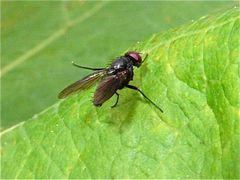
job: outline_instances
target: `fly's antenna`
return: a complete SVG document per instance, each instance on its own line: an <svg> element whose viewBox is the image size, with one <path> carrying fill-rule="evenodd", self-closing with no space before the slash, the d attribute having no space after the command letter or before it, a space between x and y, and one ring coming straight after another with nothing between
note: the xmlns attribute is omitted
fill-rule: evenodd
<svg viewBox="0 0 240 180"><path fill-rule="evenodd" d="M95 71L100 70L107 69L105 68L93 68L89 67L81 66L75 63L73 62L75 61L72 61L72 65L79 68L91 70Z"/></svg>

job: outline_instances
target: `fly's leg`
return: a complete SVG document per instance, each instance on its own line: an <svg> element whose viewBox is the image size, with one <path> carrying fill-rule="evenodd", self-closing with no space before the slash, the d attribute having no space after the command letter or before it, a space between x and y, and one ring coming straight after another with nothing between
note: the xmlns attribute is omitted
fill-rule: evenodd
<svg viewBox="0 0 240 180"><path fill-rule="evenodd" d="M116 107L116 106L118 103L119 98L119 94L116 92L115 94L117 95L117 99L114 105L110 107L112 108Z"/></svg>
<svg viewBox="0 0 240 180"><path fill-rule="evenodd" d="M107 68L94 68L82 66L75 64L72 60L72 65L79 68L91 70L95 70L94 71L106 69Z"/></svg>
<svg viewBox="0 0 240 180"><path fill-rule="evenodd" d="M143 97L145 98L153 105L163 113L163 110L159 107L151 100L138 88L134 86L130 85L126 85L125 87L127 87L127 88L135 90L142 94Z"/></svg>
<svg viewBox="0 0 240 180"><path fill-rule="evenodd" d="M142 61L142 63L147 59L148 55L148 52Z"/></svg>

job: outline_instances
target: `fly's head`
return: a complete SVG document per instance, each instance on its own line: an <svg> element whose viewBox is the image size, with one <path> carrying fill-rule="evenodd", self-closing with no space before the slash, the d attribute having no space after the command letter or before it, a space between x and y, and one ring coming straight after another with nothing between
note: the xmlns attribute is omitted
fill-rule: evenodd
<svg viewBox="0 0 240 180"><path fill-rule="evenodd" d="M139 67L141 66L142 62L142 58L140 54L142 53L139 52L131 51L126 53L125 52L125 56L130 57L132 61L134 66Z"/></svg>

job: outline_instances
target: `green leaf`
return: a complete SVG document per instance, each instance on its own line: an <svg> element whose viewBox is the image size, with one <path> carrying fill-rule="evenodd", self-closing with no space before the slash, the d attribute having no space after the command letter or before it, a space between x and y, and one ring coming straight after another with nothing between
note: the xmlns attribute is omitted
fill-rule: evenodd
<svg viewBox="0 0 240 180"><path fill-rule="evenodd" d="M165 113L161 113L138 94L127 89L119 91L120 95L119 105L115 109L110 108L116 97L112 98L100 108L92 107L91 98L94 88L59 102L29 120L1 133L2 147L1 151L2 169L1 178L124 178L240 178L239 171L239 119L240 96L239 57L239 36L240 22L239 9L235 8L225 12L202 18L188 25L159 34L155 34L150 39L131 48L150 54L140 69L135 69L135 75L134 80L131 84L138 86L155 102L163 109Z"/></svg>
<svg viewBox="0 0 240 180"><path fill-rule="evenodd" d="M165 2L135 2L114 2L110 1L104 2L76 1L41 1L37 2L33 1L2 1L1 16L1 43L2 47L1 66L1 100L2 104L1 125L1 129L4 129L31 117L35 114L43 110L55 102L57 93L66 85L86 75L87 71L82 71L71 66L72 59L79 64L91 66L105 66L108 61L124 51L133 44L148 38L154 33L178 26L186 22L190 22L210 12L220 9L233 7L237 2L232 1L228 2Z"/></svg>

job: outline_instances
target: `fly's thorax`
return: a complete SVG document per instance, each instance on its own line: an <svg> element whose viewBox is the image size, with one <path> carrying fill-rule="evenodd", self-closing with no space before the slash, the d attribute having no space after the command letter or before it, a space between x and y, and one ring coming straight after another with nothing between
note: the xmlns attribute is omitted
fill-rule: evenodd
<svg viewBox="0 0 240 180"><path fill-rule="evenodd" d="M112 69L118 70L119 69L128 69L133 66L133 64L130 58L124 56L120 56L122 57L119 57L115 60L113 61L110 67Z"/></svg>

